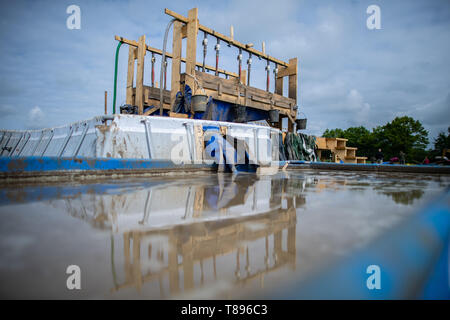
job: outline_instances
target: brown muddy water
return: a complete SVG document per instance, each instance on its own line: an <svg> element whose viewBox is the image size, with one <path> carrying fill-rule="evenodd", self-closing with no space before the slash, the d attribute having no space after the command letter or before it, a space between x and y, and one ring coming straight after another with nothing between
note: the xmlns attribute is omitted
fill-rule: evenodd
<svg viewBox="0 0 450 320"><path fill-rule="evenodd" d="M386 174L304 170L284 172L268 176L199 173L195 175L172 177L137 178L85 184L69 184L0 188L0 298L92 298L97 299L248 298L263 294L270 296L270 291L288 283L290 279L302 279L334 259L342 259L410 217L450 186L450 176L404 174ZM69 276L65 271L69 265L78 265L81 271L81 290L68 290L66 283Z"/></svg>

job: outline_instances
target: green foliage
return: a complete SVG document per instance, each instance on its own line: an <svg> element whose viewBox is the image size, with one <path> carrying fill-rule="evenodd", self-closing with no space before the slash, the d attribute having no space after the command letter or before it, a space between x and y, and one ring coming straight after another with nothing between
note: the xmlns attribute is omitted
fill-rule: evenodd
<svg viewBox="0 0 450 320"><path fill-rule="evenodd" d="M448 127L448 131L447 136L444 132L440 132L438 136L434 141L434 148L436 152L438 155L442 155L443 150L446 149L450 149L450 127Z"/></svg>
<svg viewBox="0 0 450 320"><path fill-rule="evenodd" d="M427 153L425 150L429 142L428 137L428 132L425 130L420 122L410 117L405 116L403 117L396 117L393 121L377 127L370 131L363 126L357 127L351 127L345 130L338 128L324 131L323 137L336 137L348 139L347 145L358 148L357 154L370 157L374 156L378 149L381 148L384 155L384 159L387 160L398 155L402 150L406 155L406 160L409 161L421 162ZM439 141L439 146L448 142L448 137L438 137Z"/></svg>

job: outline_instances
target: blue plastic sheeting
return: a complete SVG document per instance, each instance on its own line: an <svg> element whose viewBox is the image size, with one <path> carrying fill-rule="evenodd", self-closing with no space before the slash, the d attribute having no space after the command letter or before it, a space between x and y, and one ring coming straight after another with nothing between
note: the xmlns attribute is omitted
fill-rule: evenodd
<svg viewBox="0 0 450 320"><path fill-rule="evenodd" d="M63 171L86 170L131 170L149 169L198 168L212 167L211 165L203 164L174 164L173 162L165 160L139 159L126 159L104 158L68 158L46 157L32 157L18 158L2 157L0 160L0 172L10 173L31 172Z"/></svg>
<svg viewBox="0 0 450 320"><path fill-rule="evenodd" d="M432 204L404 223L386 233L365 248L324 268L305 280L294 281L292 286L273 293L277 299L413 299L417 298L436 299L450 299L449 264L448 255L450 235L450 190L447 190L441 197L435 200ZM369 289L367 285L368 278L374 273L367 273L367 268L372 265L380 266L380 289Z"/></svg>
<svg viewBox="0 0 450 320"><path fill-rule="evenodd" d="M235 121L236 116L234 110L234 104L212 99L211 109L211 119L207 120L232 122ZM256 109L248 107L246 109L246 120L249 121L265 120L269 118L268 112L266 111ZM204 112L199 112L195 114L194 119L204 119Z"/></svg>
<svg viewBox="0 0 450 320"><path fill-rule="evenodd" d="M284 288L274 292L272 298L281 299L413 299L417 298L438 299L450 299L448 259L448 248L450 237L450 190L447 190L441 197L435 200L432 204L404 223L383 235L365 248L343 259L320 270L305 280L295 281L290 288ZM367 273L367 268L372 265L380 266L380 289L369 289L367 285L368 278L374 273Z"/></svg>

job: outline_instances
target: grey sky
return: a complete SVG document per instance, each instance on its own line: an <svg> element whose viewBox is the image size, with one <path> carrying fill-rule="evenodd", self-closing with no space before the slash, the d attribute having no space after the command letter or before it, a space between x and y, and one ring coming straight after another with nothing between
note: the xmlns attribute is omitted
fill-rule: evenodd
<svg viewBox="0 0 450 320"><path fill-rule="evenodd" d="M190 8L199 7L199 22L228 35L230 24L234 26L235 38L245 43L252 42L258 49L265 40L267 53L286 61L293 57L299 57L299 106L308 118L308 133L320 134L327 128L363 125L370 128L391 121L396 115L408 115L420 120L433 138L440 131L445 131L450 124L450 69L448 59L450 50L450 1L444 1L259 1L83 1L1 1L0 9L2 49L0 53L0 128L16 129L50 127L84 119L103 113L104 90L108 91L108 109L112 108L114 54L117 43L114 39L114 34L137 40L142 33L147 35L147 44L161 48L164 29L171 18L163 13L165 6L185 16ZM120 54L117 105L124 103L127 56L128 52L124 44ZM366 26L367 8L371 3L381 7L381 30L368 30ZM81 7L81 30L66 29L67 8L71 3ZM265 89L265 62L253 58L252 73L252 85ZM234 72L237 68L237 50L222 45L221 67ZM207 63L214 65L213 41L210 37ZM150 82L150 69L147 63L144 83Z"/></svg>

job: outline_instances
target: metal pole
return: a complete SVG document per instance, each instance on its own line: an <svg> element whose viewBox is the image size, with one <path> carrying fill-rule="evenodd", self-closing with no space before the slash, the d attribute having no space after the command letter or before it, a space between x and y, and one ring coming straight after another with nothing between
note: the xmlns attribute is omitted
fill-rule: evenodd
<svg viewBox="0 0 450 320"><path fill-rule="evenodd" d="M207 34L208 33L204 32L204 38L202 43L203 45L203 62L202 71L205 72L205 62L207 51L207 45L208 43Z"/></svg>
<svg viewBox="0 0 450 320"><path fill-rule="evenodd" d="M239 53L237 57L238 62L239 66L238 74L239 76L239 82L241 81L242 67L242 50L243 49L239 48Z"/></svg>
<svg viewBox="0 0 450 320"><path fill-rule="evenodd" d="M266 87L266 91L269 92L270 82L270 63L268 59L267 61L266 70L267 76Z"/></svg>
<svg viewBox="0 0 450 320"><path fill-rule="evenodd" d="M155 73L154 69L156 58L155 60L155 56L154 52L152 52L151 65L151 70L152 74L151 75L151 86L154 87Z"/></svg>
<svg viewBox="0 0 450 320"><path fill-rule="evenodd" d="M215 75L217 76L219 75L218 70L219 57L220 45L220 40L221 39L217 38L217 44L215 45L216 55L216 62Z"/></svg>
<svg viewBox="0 0 450 320"><path fill-rule="evenodd" d="M250 82L251 68L252 58L252 54L253 53L249 52L249 57L247 61L248 69L248 73L247 86L250 86Z"/></svg>
<svg viewBox="0 0 450 320"><path fill-rule="evenodd" d="M273 70L274 76L274 93L276 93L276 83L278 70L278 66L276 62L275 64L274 71Z"/></svg>

